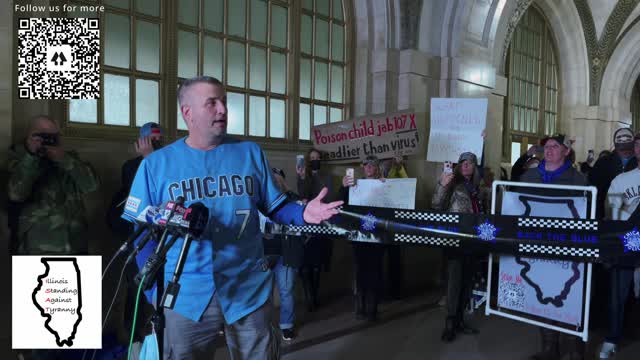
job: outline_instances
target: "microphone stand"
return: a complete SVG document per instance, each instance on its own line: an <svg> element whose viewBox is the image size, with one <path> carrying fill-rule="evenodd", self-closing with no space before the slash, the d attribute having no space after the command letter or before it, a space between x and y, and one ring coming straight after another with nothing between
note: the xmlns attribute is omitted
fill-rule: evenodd
<svg viewBox="0 0 640 360"><path fill-rule="evenodd" d="M164 290L164 269L160 269L163 271L158 271L156 278L157 280L157 285L155 313L152 317L151 320L155 329L156 329L157 337L159 359L162 360L164 359L164 340L165 324L164 309L161 303L160 299L160 295Z"/></svg>
<svg viewBox="0 0 640 360"><path fill-rule="evenodd" d="M156 329L159 355L159 359L163 360L164 344L164 334L166 323L164 313L163 298L165 297L160 295L165 293L164 286L165 272L164 268L166 259L165 261L160 261L161 268L157 270L155 275L156 279L156 287L157 285L155 304L155 312L151 319L154 327ZM179 236L177 232L167 244L167 249L173 245ZM161 255L166 258L166 253Z"/></svg>
<svg viewBox="0 0 640 360"><path fill-rule="evenodd" d="M164 360L164 334L165 326L164 307L162 306L160 294L164 293L164 264L162 264L162 268L157 272L156 279L157 284L155 313L152 317L151 320L156 330L157 335L158 351L160 360ZM168 217L167 222L168 225L178 205L182 205L184 203L184 199L179 198L174 204ZM167 228L160 239L156 252L158 254L167 237L168 227ZM178 236L177 233L174 238Z"/></svg>
<svg viewBox="0 0 640 360"><path fill-rule="evenodd" d="M161 302L163 307L173 309L180 289L179 281L186 261L192 239L193 237L188 232L184 239L178 261L171 280L168 284L167 288L164 294Z"/></svg>

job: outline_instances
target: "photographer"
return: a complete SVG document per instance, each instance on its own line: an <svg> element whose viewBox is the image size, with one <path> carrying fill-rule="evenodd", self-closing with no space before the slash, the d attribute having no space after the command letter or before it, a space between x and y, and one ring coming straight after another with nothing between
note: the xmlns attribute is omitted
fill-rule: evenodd
<svg viewBox="0 0 640 360"><path fill-rule="evenodd" d="M83 236L87 226L86 213L82 196L97 189L99 181L91 166L80 160L74 152L64 150L61 143L61 138L57 124L53 119L45 115L39 115L32 119L24 145L15 145L11 147L9 157L9 167L8 196L15 210L12 231L12 240L11 249L13 253L31 255L84 254L88 252L87 238Z"/></svg>

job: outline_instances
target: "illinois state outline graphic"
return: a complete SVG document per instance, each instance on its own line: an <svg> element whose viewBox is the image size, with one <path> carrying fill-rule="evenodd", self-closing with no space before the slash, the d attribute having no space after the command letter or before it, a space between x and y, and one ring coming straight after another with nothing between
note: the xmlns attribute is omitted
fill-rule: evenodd
<svg viewBox="0 0 640 360"><path fill-rule="evenodd" d="M71 348L78 326L82 319L81 311L82 307L81 278L76 258L52 258L43 257L40 261L44 264L46 271L38 277L38 283L32 294L32 301L42 316L46 319L44 323L45 328L55 336L57 346L62 347L66 345Z"/></svg>

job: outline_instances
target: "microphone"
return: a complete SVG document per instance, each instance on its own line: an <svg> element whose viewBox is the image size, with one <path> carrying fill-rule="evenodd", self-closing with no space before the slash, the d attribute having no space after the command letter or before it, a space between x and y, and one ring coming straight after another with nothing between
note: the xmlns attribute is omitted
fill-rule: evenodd
<svg viewBox="0 0 640 360"><path fill-rule="evenodd" d="M179 214L184 215L185 210L183 205L184 205L185 198L182 196L178 196L175 202L168 202L164 210L164 214L169 213L165 219L164 215L159 219L159 223L164 225L168 224L173 217L177 210ZM169 227L166 227L162 235L154 253L158 254L161 250L168 235L169 231Z"/></svg>
<svg viewBox="0 0 640 360"><path fill-rule="evenodd" d="M209 210L200 202L191 204L187 210L185 220L188 221L188 227L187 234L184 240L176 266L171 280L168 284L161 302L162 306L171 309L174 307L180 288L179 280L181 276L188 254L192 238L199 238L202 234L207 225L209 218Z"/></svg>
<svg viewBox="0 0 640 360"><path fill-rule="evenodd" d="M125 265L127 265L135 259L135 258L141 250L142 250L155 234L155 229L151 228L150 228L148 232L140 241L127 258L125 262Z"/></svg>
<svg viewBox="0 0 640 360"><path fill-rule="evenodd" d="M208 209L201 203L194 203L186 209L173 212L181 212L185 215L181 218L170 221L165 219L165 230L162 236L166 240L169 234L172 235L166 243L162 239L155 252L149 256L140 272L135 277L136 284L140 284L144 275L146 275L143 287L147 290L151 288L157 273L166 261L166 255L181 235L186 231L183 247L184 255L181 253L178 263L183 262L182 258L186 258L185 246L187 251L190 243L192 236L200 237L208 221ZM178 205L177 201L173 208L175 209ZM172 219L171 216L166 219Z"/></svg>
<svg viewBox="0 0 640 360"><path fill-rule="evenodd" d="M148 236L154 229L154 227L157 223L157 218L160 212L158 207L148 206L135 218L131 218L137 223L138 227L127 239L123 245L118 250L117 255L127 250L133 244L135 240L139 238L146 229L150 232L143 238L143 241L134 248L134 252L129 256L131 257L135 256L146 243L148 240ZM128 258L127 263L130 261Z"/></svg>
<svg viewBox="0 0 640 360"><path fill-rule="evenodd" d="M133 243L145 230L150 231L143 240L142 246L144 246L150 237L153 230L153 219L158 213L158 207L148 206L136 217L134 217L125 212L124 215L137 223L138 227L121 246L111 258L104 270L102 277L104 278L108 270L118 256L126 251ZM140 249L136 249L135 254L129 256L124 265L128 265L131 260Z"/></svg>
<svg viewBox="0 0 640 360"><path fill-rule="evenodd" d="M199 238L204 231L208 223L209 219L209 209L200 202L196 202L189 206L185 215L185 219L188 223L188 232L194 237Z"/></svg>

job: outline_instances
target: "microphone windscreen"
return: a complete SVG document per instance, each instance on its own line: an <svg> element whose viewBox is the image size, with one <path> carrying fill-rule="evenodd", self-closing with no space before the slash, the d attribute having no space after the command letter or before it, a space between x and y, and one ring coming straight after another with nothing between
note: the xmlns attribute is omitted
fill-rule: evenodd
<svg viewBox="0 0 640 360"><path fill-rule="evenodd" d="M208 222L209 218L209 209L200 202L197 202L190 205L186 214L185 220L187 220L189 224L189 231L193 236L198 237L202 234Z"/></svg>
<svg viewBox="0 0 640 360"><path fill-rule="evenodd" d="M151 206L146 209L145 216L146 222L149 224L153 224L157 222L158 217L162 216L161 215L161 207L155 207Z"/></svg>

